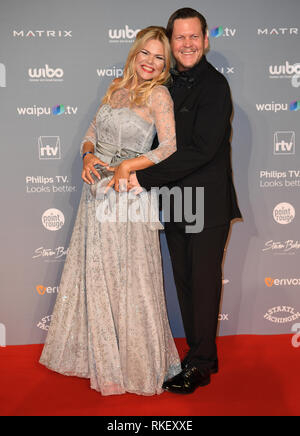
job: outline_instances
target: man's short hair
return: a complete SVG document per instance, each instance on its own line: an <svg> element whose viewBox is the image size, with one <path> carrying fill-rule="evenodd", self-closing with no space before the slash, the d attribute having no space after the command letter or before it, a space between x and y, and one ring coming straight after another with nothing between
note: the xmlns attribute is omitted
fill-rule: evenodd
<svg viewBox="0 0 300 436"><path fill-rule="evenodd" d="M170 40L172 36L174 24L174 21L177 19L196 18L194 17L198 18L201 24L202 31L204 37L207 31L207 23L205 17L197 11L191 8L181 8L174 12L170 17L167 25L166 32L169 39Z"/></svg>

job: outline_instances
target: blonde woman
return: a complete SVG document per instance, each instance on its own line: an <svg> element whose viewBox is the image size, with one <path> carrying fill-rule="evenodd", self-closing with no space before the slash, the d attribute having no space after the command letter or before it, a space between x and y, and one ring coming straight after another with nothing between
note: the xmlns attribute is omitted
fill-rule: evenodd
<svg viewBox="0 0 300 436"><path fill-rule="evenodd" d="M60 290L54 310L50 327L40 362L49 368L62 374L89 378L91 387L104 395L121 394L128 392L144 395L160 394L165 380L179 373L181 369L180 361L168 322L163 286L159 236L158 232L162 227L158 219L153 196L146 192L134 195L120 185L126 185L132 172L158 163L176 151L176 142L173 103L167 88L163 85L168 80L170 64L170 48L164 29L159 27L149 27L139 32L129 54L122 77L112 82L84 138L81 151L83 159L82 177L85 182L60 286ZM151 151L152 140L157 132L160 146Z"/></svg>

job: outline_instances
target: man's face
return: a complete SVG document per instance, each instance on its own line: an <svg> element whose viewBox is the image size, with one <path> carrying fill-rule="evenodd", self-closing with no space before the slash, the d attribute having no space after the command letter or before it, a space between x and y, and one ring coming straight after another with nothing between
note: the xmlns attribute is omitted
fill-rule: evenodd
<svg viewBox="0 0 300 436"><path fill-rule="evenodd" d="M196 65L200 60L208 46L208 37L203 35L200 20L196 17L192 18L178 19L174 21L173 31L171 39L171 46L172 52L177 64L178 71L184 71L190 69Z"/></svg>

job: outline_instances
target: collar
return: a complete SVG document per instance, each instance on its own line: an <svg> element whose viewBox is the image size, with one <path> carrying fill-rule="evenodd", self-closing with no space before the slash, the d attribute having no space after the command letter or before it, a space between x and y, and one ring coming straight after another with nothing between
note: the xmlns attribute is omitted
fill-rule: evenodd
<svg viewBox="0 0 300 436"><path fill-rule="evenodd" d="M197 84L200 79L201 74L204 69L206 68L208 63L205 56L203 55L201 59L198 64L197 64L192 68L188 70L180 72L175 68L170 70L171 75L173 80L173 82L172 86L177 87L184 87L191 88L196 84Z"/></svg>

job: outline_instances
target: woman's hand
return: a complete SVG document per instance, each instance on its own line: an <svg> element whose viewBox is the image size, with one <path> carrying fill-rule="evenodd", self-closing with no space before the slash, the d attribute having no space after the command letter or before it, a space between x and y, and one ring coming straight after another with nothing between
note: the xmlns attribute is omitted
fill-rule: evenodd
<svg viewBox="0 0 300 436"><path fill-rule="evenodd" d="M111 167L107 168L111 171L114 171L114 175L112 179L108 184L106 188L105 193L109 190L110 187L114 186L115 190L119 192L123 192L127 191L127 188L130 176L130 167L128 161L124 160L121 164L116 167Z"/></svg>
<svg viewBox="0 0 300 436"><path fill-rule="evenodd" d="M93 154L89 153L84 157L83 161L82 180L88 184L93 184L95 183L93 178L90 173L93 173L100 180L100 176L98 172L94 167L97 163L98 164L102 166L108 167L108 164L103 162Z"/></svg>

